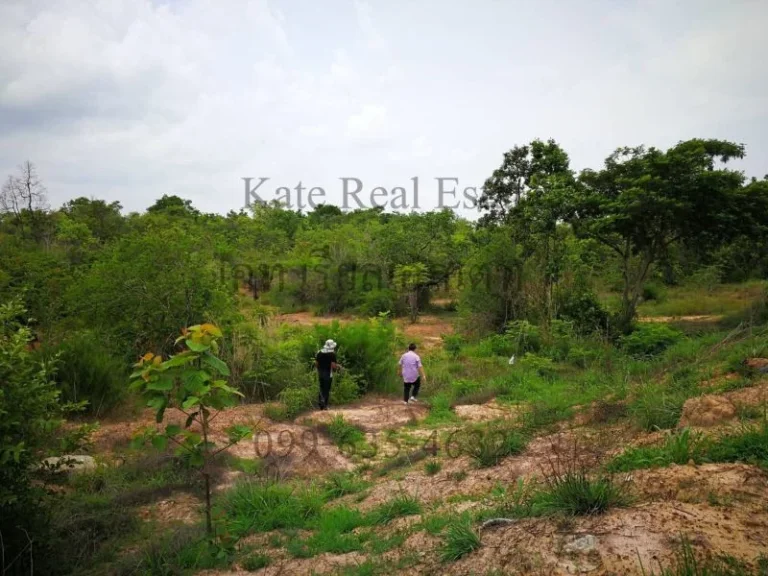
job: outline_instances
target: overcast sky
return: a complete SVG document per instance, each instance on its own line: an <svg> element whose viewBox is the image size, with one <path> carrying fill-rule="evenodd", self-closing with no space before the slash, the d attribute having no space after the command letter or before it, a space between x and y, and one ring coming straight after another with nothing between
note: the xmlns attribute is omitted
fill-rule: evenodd
<svg viewBox="0 0 768 576"><path fill-rule="evenodd" d="M0 0L0 177L9 174L26 158L36 162L54 208L77 195L120 201L126 211L141 211L164 193L187 197L202 211L225 213L244 204L244 177L269 177L258 193L269 200L278 186L322 186L330 203L342 204L341 177L356 177L364 184L363 201L374 186L412 188L411 178L418 176L422 210L437 205L437 176L458 178L458 188L482 185L507 149L535 138L554 138L569 152L574 168L595 167L617 146L642 144L666 147L690 137L718 137L746 144L748 158L737 165L749 176L768 174L768 2L761 0L532 0Z"/></svg>

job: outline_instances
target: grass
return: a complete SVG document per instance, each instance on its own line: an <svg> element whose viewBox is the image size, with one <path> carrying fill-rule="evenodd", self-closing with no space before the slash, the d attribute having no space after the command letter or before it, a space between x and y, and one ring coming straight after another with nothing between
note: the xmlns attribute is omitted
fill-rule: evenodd
<svg viewBox="0 0 768 576"><path fill-rule="evenodd" d="M506 457L520 453L524 450L528 442L527 438L519 431L503 425L492 425L470 429L460 441L461 452L472 457L477 465L482 468L496 466Z"/></svg>
<svg viewBox="0 0 768 576"><path fill-rule="evenodd" d="M420 503L416 498L406 494L402 494L395 498L381 504L372 511L372 523L380 525L387 524L397 518L412 515L416 515L422 513L422 507Z"/></svg>
<svg viewBox="0 0 768 576"><path fill-rule="evenodd" d="M607 464L607 469L611 471L627 471L635 469L663 467L672 464L684 464L691 460L698 464L709 462L742 462L759 466L768 470L768 422L764 421L760 425L743 424L739 432L721 435L716 437L706 437L684 430L668 437L662 445L632 448L619 455Z"/></svg>
<svg viewBox="0 0 768 576"><path fill-rule="evenodd" d="M365 441L365 434L361 429L345 421L342 415L337 415L328 423L328 435L335 444L340 447L349 446L354 449L357 445Z"/></svg>
<svg viewBox="0 0 768 576"><path fill-rule="evenodd" d="M425 465L425 473L429 476L433 476L437 474L441 470L442 466L440 462L436 460L429 460Z"/></svg>
<svg viewBox="0 0 768 576"><path fill-rule="evenodd" d="M553 475L547 478L547 487L533 495L530 504L532 515L544 515L561 514L569 516L598 515L605 512L611 508L627 506L631 502L626 486L615 482L610 476L600 476L592 477L582 470L570 470L561 475Z"/></svg>
<svg viewBox="0 0 768 576"><path fill-rule="evenodd" d="M477 549L481 546L481 540L479 536L472 526L470 519L467 517L461 517L460 519L454 520L447 525L439 553L442 562L452 562L458 560Z"/></svg>
<svg viewBox="0 0 768 576"><path fill-rule="evenodd" d="M659 565L660 572L646 572L645 567L641 565L643 576L751 576L756 573L746 564L731 556L722 555L718 556L698 558L687 538L683 538L675 559L671 566L665 568ZM760 573L765 573L762 569Z"/></svg>
<svg viewBox="0 0 768 576"><path fill-rule="evenodd" d="M258 553L247 555L240 563L241 567L245 570L250 572L254 572L271 565L271 557Z"/></svg>
<svg viewBox="0 0 768 576"><path fill-rule="evenodd" d="M630 403L629 412L633 420L638 428L649 431L675 428L679 420L686 397L683 392L672 392L666 387L660 384L651 384L640 387Z"/></svg>
<svg viewBox="0 0 768 576"><path fill-rule="evenodd" d="M309 521L318 516L328 496L313 486L309 487L284 483L248 481L237 485L222 497L218 505L223 513L229 531L239 537L255 532L263 532L286 528L304 528Z"/></svg>
<svg viewBox="0 0 768 576"><path fill-rule="evenodd" d="M685 465L691 460L698 463L702 460L704 449L701 435L693 432L688 429L684 429L667 437L663 445L659 446L644 446L631 448L616 457L608 463L607 469L614 472L663 467L673 464Z"/></svg>
<svg viewBox="0 0 768 576"><path fill-rule="evenodd" d="M351 473L339 472L333 472L326 477L322 485L324 491L327 499L335 499L346 495L359 493L369 487L370 483L360 479L355 475Z"/></svg>
<svg viewBox="0 0 768 576"><path fill-rule="evenodd" d="M376 470L375 475L378 477L382 477L394 470L408 466L410 466L423 460L432 455L432 451L422 448L417 449L387 460Z"/></svg>

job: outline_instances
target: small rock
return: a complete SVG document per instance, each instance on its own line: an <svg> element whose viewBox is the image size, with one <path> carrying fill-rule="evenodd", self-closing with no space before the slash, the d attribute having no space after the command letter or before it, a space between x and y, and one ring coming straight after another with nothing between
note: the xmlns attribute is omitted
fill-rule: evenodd
<svg viewBox="0 0 768 576"><path fill-rule="evenodd" d="M91 471L97 468L96 460L91 456L87 455L63 455L65 456L51 457L44 459L39 467L42 469L57 472L69 472L73 473L80 472Z"/></svg>
<svg viewBox="0 0 768 576"><path fill-rule="evenodd" d="M517 519L505 518L494 518L485 521L481 526L481 530L483 530L491 527L502 526L506 526L511 525L517 522Z"/></svg>
<svg viewBox="0 0 768 576"><path fill-rule="evenodd" d="M585 535L574 540L564 546L564 551L568 553L581 553L586 554L596 549L597 543L597 538L593 535Z"/></svg>

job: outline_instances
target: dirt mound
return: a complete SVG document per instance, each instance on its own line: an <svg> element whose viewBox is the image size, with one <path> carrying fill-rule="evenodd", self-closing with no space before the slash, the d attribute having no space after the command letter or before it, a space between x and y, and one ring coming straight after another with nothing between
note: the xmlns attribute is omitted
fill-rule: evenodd
<svg viewBox="0 0 768 576"><path fill-rule="evenodd" d="M498 405L494 399L483 404L471 404L455 406L454 411L461 419L471 422L479 422L511 418L517 416L517 410L511 407Z"/></svg>
<svg viewBox="0 0 768 576"><path fill-rule="evenodd" d="M710 395L706 395L698 397L690 398L685 402L680 420L678 424L679 427L688 427L692 426L701 427L710 427L732 419L736 416L736 408L732 402L724 396Z"/></svg>
<svg viewBox="0 0 768 576"><path fill-rule="evenodd" d="M352 406L344 406L323 411L314 412L311 416L312 421L326 423L341 415L345 421L358 427L367 432L374 432L401 427L424 419L428 413L428 407L422 403L410 403L405 406L401 400L369 398L362 403Z"/></svg>

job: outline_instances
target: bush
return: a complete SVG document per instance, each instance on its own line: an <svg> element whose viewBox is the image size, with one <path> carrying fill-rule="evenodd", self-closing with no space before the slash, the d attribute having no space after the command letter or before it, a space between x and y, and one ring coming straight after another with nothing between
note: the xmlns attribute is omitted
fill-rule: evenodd
<svg viewBox="0 0 768 576"><path fill-rule="evenodd" d="M518 355L522 355L528 352L538 352L541 347L541 338L540 331L538 327L524 320L510 322L507 326L505 335L507 340L513 345L512 353Z"/></svg>
<svg viewBox="0 0 768 576"><path fill-rule="evenodd" d="M28 348L32 333L22 322L27 312L18 301L0 304L0 394L0 492L0 531L3 537L3 547L6 558L13 558L25 548L28 542L25 529L36 539L40 535L36 533L41 492L32 485L31 471L52 443L52 434L61 423L61 409L58 400L59 393L52 380L52 365L37 361Z"/></svg>
<svg viewBox="0 0 768 576"><path fill-rule="evenodd" d="M644 285L642 291L642 299L646 301L663 302L666 298L666 288L662 284L655 282L649 282Z"/></svg>
<svg viewBox="0 0 768 576"><path fill-rule="evenodd" d="M348 404L359 398L360 394L360 387L359 378L347 371L342 371L335 374L333 378L330 396L330 401L332 405L339 405Z"/></svg>
<svg viewBox="0 0 768 576"><path fill-rule="evenodd" d="M538 374L543 378L550 378L556 375L555 365L551 359L546 357L540 356L530 353L526 353L520 361L521 366Z"/></svg>
<svg viewBox="0 0 768 576"><path fill-rule="evenodd" d="M396 306L396 295L390 290L373 290L364 294L362 298L362 302L357 308L358 315L369 317L375 317L382 313L394 311Z"/></svg>
<svg viewBox="0 0 768 576"><path fill-rule="evenodd" d="M681 339L682 335L679 331L673 329L662 323L652 323L650 324L642 324L635 328L630 334L626 335L621 338L621 345L628 354L637 357L642 357L653 356L659 354Z"/></svg>
<svg viewBox="0 0 768 576"><path fill-rule="evenodd" d="M340 363L350 375L358 379L361 393L372 390L381 391L391 391L396 385L396 375L394 371L392 358L394 354L395 330L391 321L383 318L377 318L366 321L353 322L342 324L335 322L329 325L316 325L310 335L303 340L299 353L301 358L313 359L318 350L327 339L334 339L338 343L337 354Z"/></svg>
<svg viewBox="0 0 768 576"><path fill-rule="evenodd" d="M285 407L285 415L287 419L292 419L300 414L313 408L315 399L317 395L317 391L313 388L306 387L300 388L286 388L280 393L279 398Z"/></svg>
<svg viewBox="0 0 768 576"><path fill-rule="evenodd" d="M609 315L602 307L596 295L588 290L570 290L559 292L558 297L558 318L572 322L577 333L586 335L596 332L602 332L607 331Z"/></svg>
<svg viewBox="0 0 768 576"><path fill-rule="evenodd" d="M458 357L465 342L463 337L459 334L447 334L443 336L443 348L451 357L456 358Z"/></svg>
<svg viewBox="0 0 768 576"><path fill-rule="evenodd" d="M481 546L481 541L479 536L472 527L469 518L464 517L448 524L440 551L440 559L444 562L451 562L459 559L477 549Z"/></svg>
<svg viewBox="0 0 768 576"><path fill-rule="evenodd" d="M103 344L103 339L91 333L79 333L69 338L48 354L52 357L58 355L57 368L55 379L63 400L67 402L87 402L85 412L96 417L106 414L124 400L128 374L125 363L111 354Z"/></svg>

